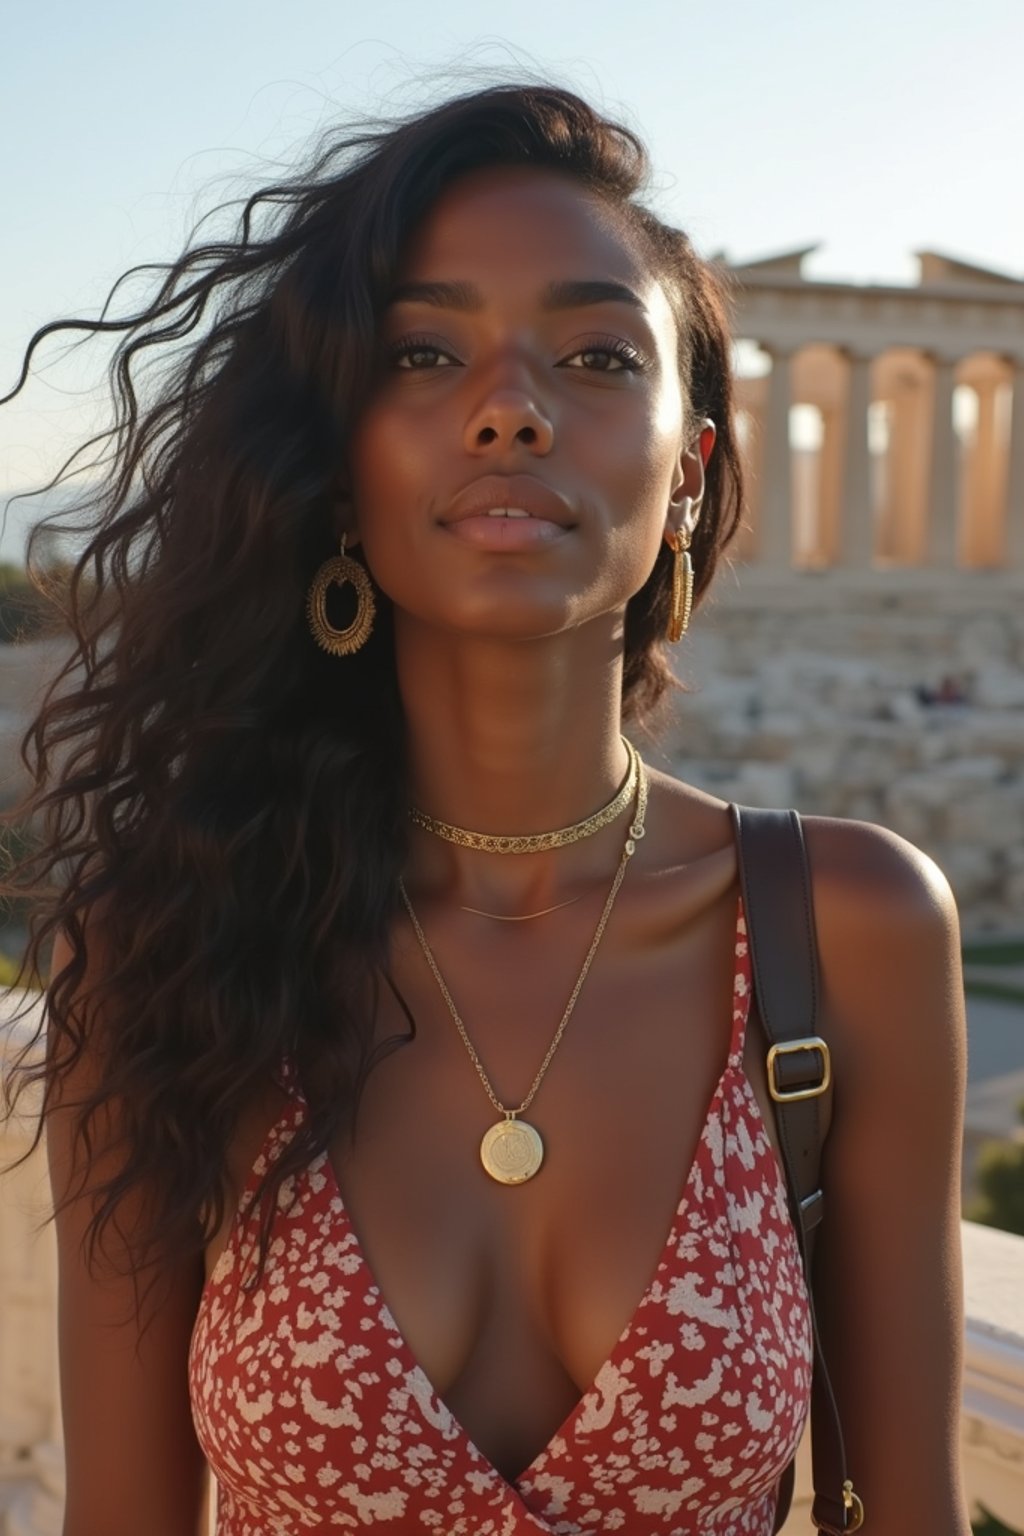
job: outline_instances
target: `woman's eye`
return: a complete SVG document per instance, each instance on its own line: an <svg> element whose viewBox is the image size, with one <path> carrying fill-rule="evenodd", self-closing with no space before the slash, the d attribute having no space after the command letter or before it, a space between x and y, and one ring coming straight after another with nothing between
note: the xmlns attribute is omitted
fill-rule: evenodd
<svg viewBox="0 0 1024 1536"><path fill-rule="evenodd" d="M583 362L583 371L611 372L631 371L639 373L645 366L645 360L637 350L627 343L620 341L611 341L604 343L594 343L580 349L559 366L572 367L576 358L588 360L597 359L601 360L596 365L590 361Z"/></svg>
<svg viewBox="0 0 1024 1536"><path fill-rule="evenodd" d="M595 341L579 349L557 366L571 368L577 371L611 373L643 371L647 365L646 360L638 350L625 341L610 338ZM410 337L397 342L387 350L392 366L403 371L434 371L451 366L461 366L458 359L435 342L426 337Z"/></svg>
<svg viewBox="0 0 1024 1536"><path fill-rule="evenodd" d="M446 358L449 363L456 363L456 359L434 343L426 339L411 338L395 344L389 351L390 358L395 366L406 371L434 371L437 359Z"/></svg>

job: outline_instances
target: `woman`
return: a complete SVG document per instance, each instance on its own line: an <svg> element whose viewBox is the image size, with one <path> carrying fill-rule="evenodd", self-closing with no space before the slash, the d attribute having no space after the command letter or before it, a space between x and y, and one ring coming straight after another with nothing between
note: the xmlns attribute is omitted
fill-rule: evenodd
<svg viewBox="0 0 1024 1536"><path fill-rule="evenodd" d="M507 86L473 94L325 150L307 176L251 201L240 239L186 252L147 311L122 322L118 463L70 599L82 675L46 701L36 726L40 804L52 751L71 745L50 790L42 858L71 872L33 943L53 933L45 1120L58 1220L68 1536L181 1536L198 1528L205 1457L217 1475L219 1536L387 1526L398 1532L767 1532L809 1408L809 1308L777 1151L728 804L642 762L631 744L669 694L672 645L705 591L742 514L724 290L684 237L642 207L646 160L637 139L564 90ZM920 851L877 826L810 816L805 825L836 1097L822 1175L829 1202L816 1271L819 1319L854 1479L872 1536L963 1536L969 1530L959 1480L959 1144L965 1056L956 909L945 877ZM143 415L129 387L135 351L191 329L209 319Z"/></svg>

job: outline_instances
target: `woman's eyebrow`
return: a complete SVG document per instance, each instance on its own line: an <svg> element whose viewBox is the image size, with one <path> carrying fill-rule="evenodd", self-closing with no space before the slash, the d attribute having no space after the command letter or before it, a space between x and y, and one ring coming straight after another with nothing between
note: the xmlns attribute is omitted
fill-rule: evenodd
<svg viewBox="0 0 1024 1536"><path fill-rule="evenodd" d="M541 294L541 307L546 310L556 310L612 302L623 303L643 311L645 306L639 296L625 284L609 280L556 280L547 284ZM388 304L415 302L466 312L480 311L484 306L483 294L474 284L464 281L412 281L397 285L390 294Z"/></svg>

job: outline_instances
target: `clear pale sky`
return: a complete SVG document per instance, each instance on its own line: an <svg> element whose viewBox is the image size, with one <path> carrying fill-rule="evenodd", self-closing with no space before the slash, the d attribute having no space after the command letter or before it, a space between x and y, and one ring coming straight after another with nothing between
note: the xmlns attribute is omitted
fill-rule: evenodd
<svg viewBox="0 0 1024 1536"><path fill-rule="evenodd" d="M317 130L339 115L407 110L448 93L531 71L571 87L640 130L653 152L658 210L688 229L701 252L739 260L821 241L805 269L810 276L909 282L917 276L912 250L931 247L1024 278L1024 2L1015 0L862 0L847 6L828 0L527 0L487 7L464 0L181 0L162 8L127 0L51 0L35 7L2 0L0 312L0 395L13 388L27 338L46 320L70 314L96 316L116 276L132 265L176 256L197 214L277 173L269 161L294 162ZM108 353L95 344L59 363L64 343L51 342L42 352L42 371L15 403L0 408L0 517L10 491L43 484L104 411L87 389L101 378ZM21 558L25 521L39 515L40 503L11 506L3 523L0 557Z"/></svg>

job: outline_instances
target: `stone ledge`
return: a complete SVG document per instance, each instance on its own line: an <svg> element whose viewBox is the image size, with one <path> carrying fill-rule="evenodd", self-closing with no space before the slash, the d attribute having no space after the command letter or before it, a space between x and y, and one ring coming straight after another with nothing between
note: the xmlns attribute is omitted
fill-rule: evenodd
<svg viewBox="0 0 1024 1536"><path fill-rule="evenodd" d="M906 566L783 568L735 560L726 552L708 594L694 614L694 627L721 605L739 609L747 604L760 611L792 604L809 609L833 605L842 598L877 611L930 612L936 597L941 598L943 617L951 613L980 609L1012 610L1024 593L1024 568L950 568Z"/></svg>
<svg viewBox="0 0 1024 1536"><path fill-rule="evenodd" d="M1020 1529L1024 1510L1024 1238L963 1221L965 1335L962 1433L963 1465L968 1494L1004 1523Z"/></svg>

